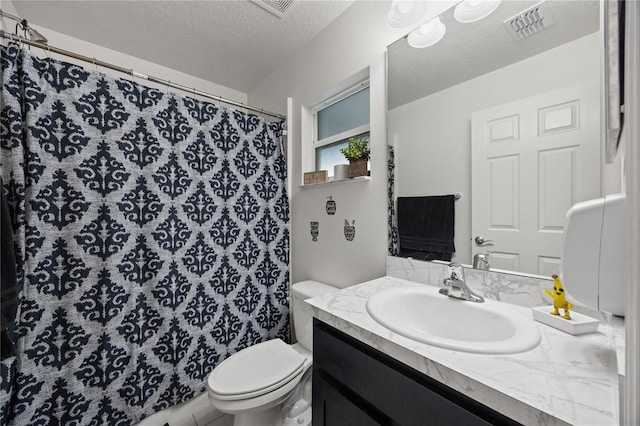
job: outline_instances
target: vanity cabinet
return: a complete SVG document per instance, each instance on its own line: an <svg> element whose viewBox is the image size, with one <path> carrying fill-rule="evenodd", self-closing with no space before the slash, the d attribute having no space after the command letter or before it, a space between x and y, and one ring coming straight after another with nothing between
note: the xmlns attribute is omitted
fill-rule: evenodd
<svg viewBox="0 0 640 426"><path fill-rule="evenodd" d="M514 425L518 423L369 346L314 318L312 401L313 426L418 425Z"/></svg>

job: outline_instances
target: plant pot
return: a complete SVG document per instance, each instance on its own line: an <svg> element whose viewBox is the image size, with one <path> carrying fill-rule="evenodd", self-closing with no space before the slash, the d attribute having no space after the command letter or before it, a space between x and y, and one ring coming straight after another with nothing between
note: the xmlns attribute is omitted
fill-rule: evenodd
<svg viewBox="0 0 640 426"><path fill-rule="evenodd" d="M350 160L349 165L349 177L351 178L361 176L366 176L368 173L368 159L360 159L358 160Z"/></svg>

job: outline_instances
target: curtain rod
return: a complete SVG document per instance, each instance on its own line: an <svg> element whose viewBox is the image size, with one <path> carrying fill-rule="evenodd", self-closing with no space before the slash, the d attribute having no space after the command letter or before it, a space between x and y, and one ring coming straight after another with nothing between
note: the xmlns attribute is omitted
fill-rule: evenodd
<svg viewBox="0 0 640 426"><path fill-rule="evenodd" d="M0 37L5 38L45 50L87 62L101 67L106 68L130 75L134 77L139 78L203 97L228 104L283 120L287 120L285 116L228 99L169 81L136 72L132 69L129 69L112 64L79 54L62 49L50 46L47 44L36 42L23 37L0 30Z"/></svg>

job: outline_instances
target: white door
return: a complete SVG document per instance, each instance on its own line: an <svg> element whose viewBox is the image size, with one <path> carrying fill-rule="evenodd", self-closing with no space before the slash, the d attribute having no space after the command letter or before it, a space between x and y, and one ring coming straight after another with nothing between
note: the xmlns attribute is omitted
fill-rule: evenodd
<svg viewBox="0 0 640 426"><path fill-rule="evenodd" d="M574 203L600 197L600 122L599 81L590 81L477 112L472 115L472 255L492 251L490 259L492 268L538 274L548 276L559 272L563 225L566 212ZM479 244L484 239L490 243Z"/></svg>

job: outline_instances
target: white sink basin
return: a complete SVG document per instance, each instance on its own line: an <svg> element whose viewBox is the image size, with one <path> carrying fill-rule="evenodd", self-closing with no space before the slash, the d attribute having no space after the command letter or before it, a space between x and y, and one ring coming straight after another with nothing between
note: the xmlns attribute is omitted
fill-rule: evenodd
<svg viewBox="0 0 640 426"><path fill-rule="evenodd" d="M540 334L533 319L527 317L507 304L487 299L483 304L455 299L438 293L438 288L426 285L419 287L402 287L385 290L375 294L368 299L366 307L371 317L386 328L408 338L424 343L450 349L469 352L495 354L506 354L527 351L537 346L540 341Z"/></svg>

